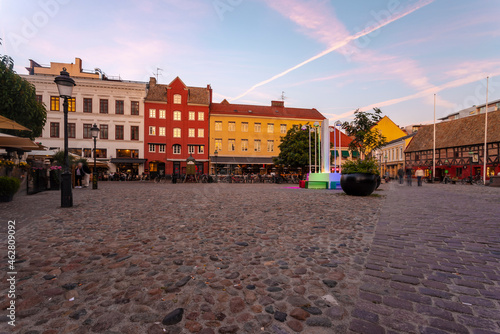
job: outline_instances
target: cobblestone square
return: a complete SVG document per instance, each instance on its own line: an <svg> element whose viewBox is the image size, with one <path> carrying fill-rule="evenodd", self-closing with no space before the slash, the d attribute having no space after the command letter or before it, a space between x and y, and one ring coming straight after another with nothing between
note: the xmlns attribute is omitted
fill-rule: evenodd
<svg viewBox="0 0 500 334"><path fill-rule="evenodd" d="M478 186L427 184L423 187L407 187L391 183L382 185L376 196L359 198L346 196L340 191L292 189L282 185L262 184L157 184L146 182L100 182L99 190L74 189L74 208L60 209L60 192L55 191L16 197L12 203L0 203L2 254L2 291L7 291L6 221L16 219L17 280L16 285L16 327L9 327L5 316L9 301L5 292L0 296L2 332L12 333L298 333L500 333L500 221L500 189Z"/></svg>

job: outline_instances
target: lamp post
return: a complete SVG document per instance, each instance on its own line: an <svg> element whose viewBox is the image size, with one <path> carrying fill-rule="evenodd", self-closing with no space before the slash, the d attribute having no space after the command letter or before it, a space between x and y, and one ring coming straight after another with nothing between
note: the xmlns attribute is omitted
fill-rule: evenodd
<svg viewBox="0 0 500 334"><path fill-rule="evenodd" d="M334 173L338 172L337 171L336 166L336 159L337 149L336 144L335 127L330 127L330 132L333 132L334 138L334 159L333 163L334 167ZM330 171L328 172L331 172L331 168L330 166ZM331 167L331 162L330 165Z"/></svg>
<svg viewBox="0 0 500 334"><path fill-rule="evenodd" d="M94 165L93 172L92 185L92 189L98 189L98 176L96 168L96 140L100 132L100 130L97 125L98 124L94 124L90 130L91 132L92 137L94 140Z"/></svg>
<svg viewBox="0 0 500 334"><path fill-rule="evenodd" d="M69 75L69 74L64 67L59 76L58 75L54 80L57 86L59 94L64 100L63 104L64 120L64 169L62 174L61 195L61 207L73 207L72 182L71 172L69 167L68 144L68 99L71 98L73 87L76 85L74 80Z"/></svg>
<svg viewBox="0 0 500 334"><path fill-rule="evenodd" d="M315 129L316 133L316 137L317 153L314 153L317 155L317 159L314 159L318 161L317 170L315 166L315 172L318 173L318 169L320 169L321 163L321 158L320 154L321 146L319 140L319 122L316 121L314 124ZM316 161L315 162L316 164Z"/></svg>
<svg viewBox="0 0 500 334"><path fill-rule="evenodd" d="M309 174L311 174L311 130L309 125L303 125L302 128L303 131L307 130L308 131L309 147L308 145L309 152L308 150L309 156Z"/></svg>
<svg viewBox="0 0 500 334"><path fill-rule="evenodd" d="M334 125L339 127L338 132L338 138L339 156L339 173L341 174L342 156L342 152L341 147L342 149L341 142L341 133L340 129L342 125L342 124L339 119Z"/></svg>

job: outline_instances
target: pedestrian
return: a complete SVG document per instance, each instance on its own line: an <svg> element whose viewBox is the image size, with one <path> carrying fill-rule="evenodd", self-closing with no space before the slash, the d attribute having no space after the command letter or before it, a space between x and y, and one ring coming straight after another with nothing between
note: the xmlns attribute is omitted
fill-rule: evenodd
<svg viewBox="0 0 500 334"><path fill-rule="evenodd" d="M84 175L83 166L84 165L80 162L77 166L75 170L75 188L82 188L82 179Z"/></svg>
<svg viewBox="0 0 500 334"><path fill-rule="evenodd" d="M405 174L403 168L401 168L403 167L399 168L397 173L399 178L399 183L402 184L403 184L404 174Z"/></svg>
<svg viewBox="0 0 500 334"><path fill-rule="evenodd" d="M91 171L88 166L87 164L82 164L82 169L84 174L83 177L83 185L85 188L89 186L90 177Z"/></svg>
<svg viewBox="0 0 500 334"><path fill-rule="evenodd" d="M407 184L408 186L412 186L412 172L411 168L408 168L406 171L407 180Z"/></svg>
<svg viewBox="0 0 500 334"><path fill-rule="evenodd" d="M417 180L418 186L422 186L422 178L424 175L424 174L423 170L419 167L416 172L415 175L417 176Z"/></svg>

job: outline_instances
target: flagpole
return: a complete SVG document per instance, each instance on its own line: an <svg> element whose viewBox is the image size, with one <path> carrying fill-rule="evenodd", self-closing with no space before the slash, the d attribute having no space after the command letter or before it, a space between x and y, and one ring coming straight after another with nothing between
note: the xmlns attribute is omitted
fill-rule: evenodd
<svg viewBox="0 0 500 334"><path fill-rule="evenodd" d="M486 184L486 174L488 154L487 147L487 136L488 116L488 92L489 86L488 88L489 82L489 76L485 79L487 79L486 96L485 117L485 122L484 139L484 143L483 164L484 164L483 171L483 180L485 186Z"/></svg>
<svg viewBox="0 0 500 334"><path fill-rule="evenodd" d="M436 141L436 94L434 94L434 114L433 133L433 161L432 178L432 182L434 182L435 178L435 159Z"/></svg>

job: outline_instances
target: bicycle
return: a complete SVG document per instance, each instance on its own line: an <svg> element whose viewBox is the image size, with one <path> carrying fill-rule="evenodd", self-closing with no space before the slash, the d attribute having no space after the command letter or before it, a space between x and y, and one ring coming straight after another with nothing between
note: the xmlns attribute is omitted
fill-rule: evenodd
<svg viewBox="0 0 500 334"><path fill-rule="evenodd" d="M167 180L166 177L167 176L159 175L155 177L154 182L158 184L161 183L166 183Z"/></svg>

